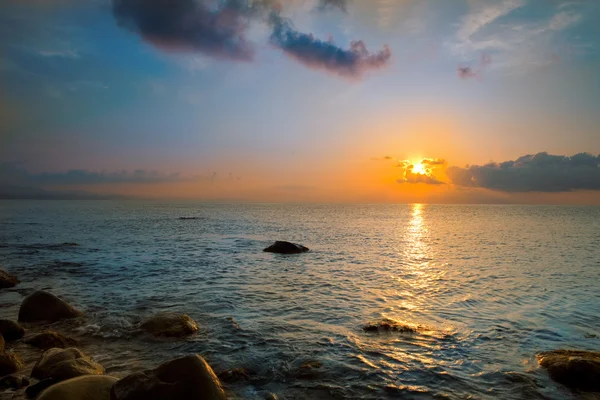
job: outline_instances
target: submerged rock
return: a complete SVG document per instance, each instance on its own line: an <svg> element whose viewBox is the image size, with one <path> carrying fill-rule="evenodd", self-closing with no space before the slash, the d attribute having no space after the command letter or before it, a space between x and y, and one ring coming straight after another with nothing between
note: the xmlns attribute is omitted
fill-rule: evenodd
<svg viewBox="0 0 600 400"><path fill-rule="evenodd" d="M24 328L20 326L17 322L10 320L4 319L0 319L0 335L4 336L4 339L8 342L16 341L20 339L24 336L25 332Z"/></svg>
<svg viewBox="0 0 600 400"><path fill-rule="evenodd" d="M83 399L88 400L110 400L110 391L113 384L119 379L108 376L95 376L83 376L66 380L56 384L43 391L37 400L79 400Z"/></svg>
<svg viewBox="0 0 600 400"><path fill-rule="evenodd" d="M537 355L538 363L548 371L552 379L570 388L585 391L600 391L600 352L568 350L554 350L556 351L543 352Z"/></svg>
<svg viewBox="0 0 600 400"><path fill-rule="evenodd" d="M65 336L57 332L53 331L46 331L25 340L25 343L41 349L46 350L52 348L65 348L73 346L77 344L77 340Z"/></svg>
<svg viewBox="0 0 600 400"><path fill-rule="evenodd" d="M48 378L53 378L56 382L84 375L102 375L104 372L104 368L89 357L85 356L81 351L75 348L60 349L58 348L52 348L43 353L41 357L33 368L31 376L41 380Z"/></svg>
<svg viewBox="0 0 600 400"><path fill-rule="evenodd" d="M18 390L29 385L29 380L27 377L15 375L7 375L0 379L0 389L5 389Z"/></svg>
<svg viewBox="0 0 600 400"><path fill-rule="evenodd" d="M418 331L418 327L396 321L388 318L384 318L383 320L371 322L362 327L365 332L387 332L410 333L415 333Z"/></svg>
<svg viewBox="0 0 600 400"><path fill-rule="evenodd" d="M300 365L296 374L296 377L300 379L314 379L318 378L321 374L322 370L320 369L323 367L323 363L318 361L307 361Z"/></svg>
<svg viewBox="0 0 600 400"><path fill-rule="evenodd" d="M268 252L282 254L295 254L307 252L310 250L306 247L298 244L284 241L276 241L275 243L268 247L263 250L264 252Z"/></svg>
<svg viewBox="0 0 600 400"><path fill-rule="evenodd" d="M155 369L129 375L115 383L111 390L111 400L162 400L181 399L224 400L226 397L221 384L211 368L200 355L191 355L164 363Z"/></svg>
<svg viewBox="0 0 600 400"><path fill-rule="evenodd" d="M141 328L145 331L155 336L178 337L184 337L195 333L198 331L198 327L195 321L185 314L169 313L161 313L147 319L141 323Z"/></svg>
<svg viewBox="0 0 600 400"><path fill-rule="evenodd" d="M220 372L217 376L222 382L233 383L242 381L246 381L250 379L251 372L245 368L233 368Z"/></svg>
<svg viewBox="0 0 600 400"><path fill-rule="evenodd" d="M16 286L19 282L19 280L14 276L8 273L2 269L0 269L0 289L3 288L10 288Z"/></svg>
<svg viewBox="0 0 600 400"><path fill-rule="evenodd" d="M7 352L0 354L0 376L3 376L16 373L25 366L22 359L17 353Z"/></svg>
<svg viewBox="0 0 600 400"><path fill-rule="evenodd" d="M21 322L36 322L41 321L54 322L63 319L75 318L84 315L64 301L50 293L43 291L36 291L24 299L19 310L18 320Z"/></svg>

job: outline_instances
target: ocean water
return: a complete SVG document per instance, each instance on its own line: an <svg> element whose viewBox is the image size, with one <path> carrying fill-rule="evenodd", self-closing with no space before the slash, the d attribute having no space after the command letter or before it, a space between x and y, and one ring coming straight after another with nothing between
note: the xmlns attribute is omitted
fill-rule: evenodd
<svg viewBox="0 0 600 400"><path fill-rule="evenodd" d="M52 326L79 339L83 350L104 365L108 373L119 376L152 367L182 354L201 353L217 371L241 366L252 371L250 380L226 385L232 397L260 400L268 390L285 399L493 399L571 399L579 396L552 382L534 359L537 352L561 348L600 350L600 207L456 205L345 205L221 204L115 201L1 201L0 206L0 264L23 281L17 288L0 291L0 318L15 318L23 296L42 287L68 300L86 313L85 318ZM161 311L184 311L202 327L198 335L184 340L158 340L142 335L137 328L140 319ZM416 333L364 332L364 324L387 317L419 328ZM309 246L311 253L288 256L261 252L273 240L289 240ZM18 344L29 368L40 353ZM307 361L323 364L308 373L300 366Z"/></svg>

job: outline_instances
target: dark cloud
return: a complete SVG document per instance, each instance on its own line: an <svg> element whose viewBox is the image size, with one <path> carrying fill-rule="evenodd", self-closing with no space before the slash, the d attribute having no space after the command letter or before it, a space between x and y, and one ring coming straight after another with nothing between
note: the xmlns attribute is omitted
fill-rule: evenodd
<svg viewBox="0 0 600 400"><path fill-rule="evenodd" d="M506 192L566 192L578 190L600 190L600 156L596 156L586 153L580 153L570 157L550 154L544 152L533 155L528 155L521 157L514 161L508 161L483 165L474 165L463 168L457 167L449 167L446 173L453 184L469 187L477 187Z"/></svg>
<svg viewBox="0 0 600 400"><path fill-rule="evenodd" d="M443 159L435 158L437 159L425 158L421 160L421 164L426 165L434 166L445 165L446 163L447 162Z"/></svg>
<svg viewBox="0 0 600 400"><path fill-rule="evenodd" d="M338 9L344 12L347 12L347 0L320 0L319 3L317 10L325 11L331 9Z"/></svg>
<svg viewBox="0 0 600 400"><path fill-rule="evenodd" d="M105 171L97 172L80 169L54 173L31 173L27 170L16 163L0 163L0 185L26 185L38 187L51 186L94 185L101 184L142 183L190 182L211 179L200 176L183 176L178 173L164 174L156 171L138 170L130 172L126 171L108 172Z"/></svg>
<svg viewBox="0 0 600 400"><path fill-rule="evenodd" d="M292 27L291 22L278 16L272 16L273 31L271 38L271 43L282 50L286 54L310 68L319 69L348 78L359 78L366 72L370 70L381 69L389 64L391 57L391 51L386 45L383 50L376 53L372 53L368 51L363 41L352 41L349 49L342 49L331 41L324 41L316 38L311 34L302 33L297 31Z"/></svg>
<svg viewBox="0 0 600 400"><path fill-rule="evenodd" d="M420 183L432 185L440 185L445 183L435 178L434 175L413 173L412 171L408 170L404 173L404 177L397 180L398 183Z"/></svg>
<svg viewBox="0 0 600 400"><path fill-rule="evenodd" d="M214 57L240 61L251 61L254 54L254 48L245 36L249 20L257 10L240 0L232 0L221 2L215 7L210 7L207 1L197 0L112 0L112 6L114 15L119 25L137 33L147 41L160 48L173 51L198 51ZM262 6L267 2L261 2L256 4Z"/></svg>

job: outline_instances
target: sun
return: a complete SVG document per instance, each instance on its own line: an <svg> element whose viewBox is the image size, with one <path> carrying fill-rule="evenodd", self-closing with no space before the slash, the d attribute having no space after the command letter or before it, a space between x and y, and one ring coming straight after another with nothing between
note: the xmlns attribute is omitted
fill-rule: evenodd
<svg viewBox="0 0 600 400"><path fill-rule="evenodd" d="M426 167L423 165L421 161L414 163L413 164L412 171L411 171L413 174L426 175L427 173Z"/></svg>

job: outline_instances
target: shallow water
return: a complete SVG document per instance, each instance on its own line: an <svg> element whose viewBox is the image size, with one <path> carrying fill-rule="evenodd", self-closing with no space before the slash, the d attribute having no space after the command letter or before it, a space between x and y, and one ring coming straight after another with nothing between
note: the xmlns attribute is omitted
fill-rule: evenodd
<svg viewBox="0 0 600 400"><path fill-rule="evenodd" d="M328 399L439 398L566 399L578 397L550 380L534 359L537 352L559 348L600 350L600 207L436 205L342 205L218 204L91 201L1 201L0 206L0 264L23 281L16 289L0 291L0 318L16 318L21 297L35 289L45 288L63 297L87 313L85 319L59 324L57 328L77 337L88 352L116 376L151 367L182 354L201 353L217 371L243 366L253 372L250 381L226 386L235 397L259 400L267 389L286 399ZM186 312L202 326L199 335L184 341L154 340L139 334L135 325L147 315L166 310ZM362 331L364 323L387 318L420 326L416 333L374 333ZM289 257L261 252L273 240L291 240L312 248L309 253ZM314 360L324 364L306 377L300 364ZM39 354L19 345L30 365Z"/></svg>

